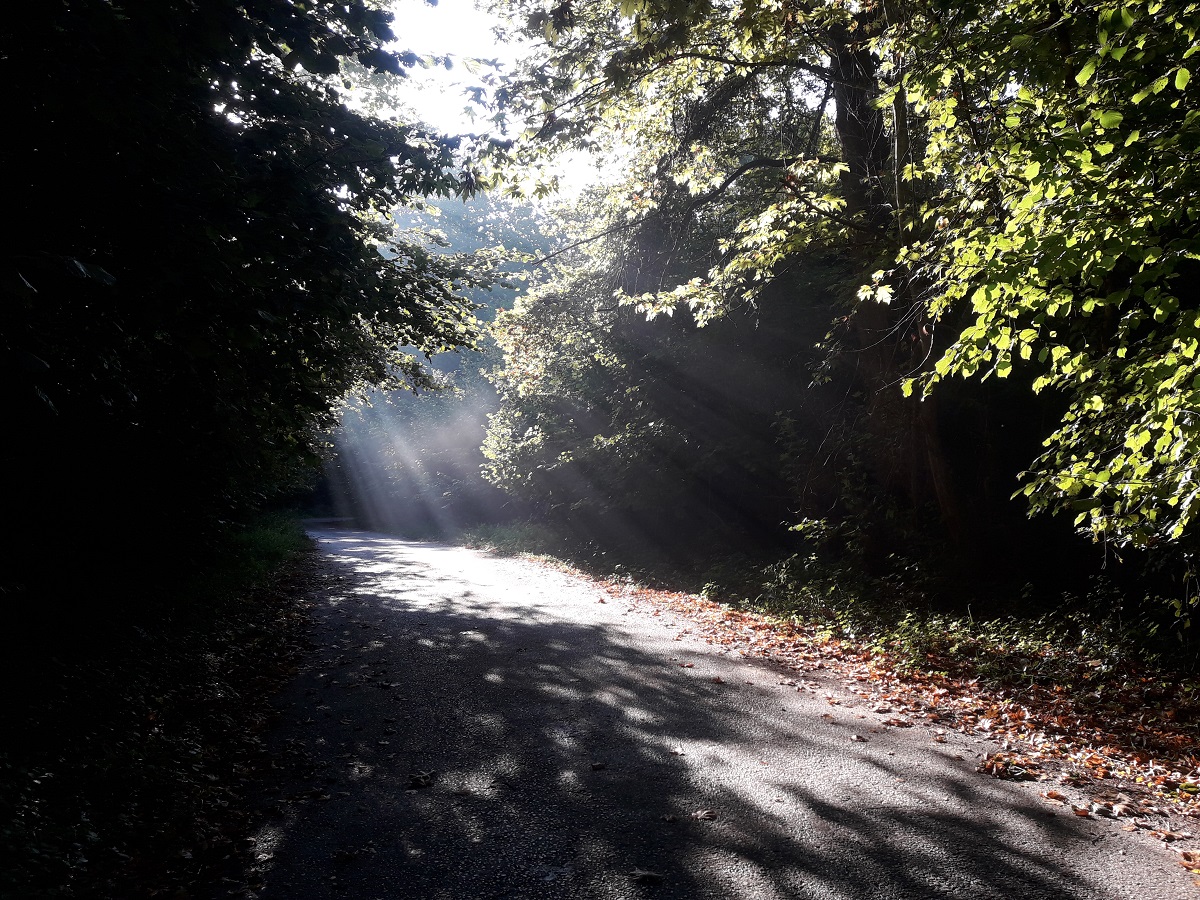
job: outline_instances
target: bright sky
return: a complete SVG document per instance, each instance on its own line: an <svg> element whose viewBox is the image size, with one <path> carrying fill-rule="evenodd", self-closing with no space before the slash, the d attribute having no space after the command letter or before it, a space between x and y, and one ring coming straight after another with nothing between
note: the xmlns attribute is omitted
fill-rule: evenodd
<svg viewBox="0 0 1200 900"><path fill-rule="evenodd" d="M515 59L518 49L497 43L492 31L497 19L477 9L473 0L440 0L435 7L422 0L395 0L390 6L396 17L392 27L397 36L396 49L421 55L452 56L455 65L448 71L439 66L433 69L415 68L409 70L411 89L405 92L405 99L423 120L448 134L483 130L483 123L474 123L463 113L469 102L464 88L478 83L477 77L459 63L461 58L498 59L507 65Z"/></svg>
<svg viewBox="0 0 1200 900"><path fill-rule="evenodd" d="M498 44L492 30L499 20L475 7L475 0L439 0L435 7L422 0L392 0L391 9L396 17L392 27L398 37L393 49L424 55L451 56L455 63L449 72L440 66L428 69L417 67L410 69L401 97L423 121L445 134L488 133L492 127L482 119L473 121L464 110L470 105L465 89L478 84L480 75L474 74L458 62L464 58L499 60L507 69L521 55L522 46ZM594 162L581 153L569 153L555 166L560 182L560 197L572 196L600 177Z"/></svg>

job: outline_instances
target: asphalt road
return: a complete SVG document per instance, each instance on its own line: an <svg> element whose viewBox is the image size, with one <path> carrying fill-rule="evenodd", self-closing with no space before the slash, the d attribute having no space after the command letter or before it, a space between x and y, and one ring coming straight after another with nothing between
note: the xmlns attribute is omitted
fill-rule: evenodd
<svg viewBox="0 0 1200 900"><path fill-rule="evenodd" d="M283 703L283 719L272 740L280 761L276 780L264 787L263 804L272 815L255 839L257 896L274 900L405 898L729 898L767 900L786 898L1135 898L1141 900L1200 897L1172 856L1142 835L1124 833L1116 821L1077 818L1037 797L1037 787L1000 781L975 773L980 757L995 746L953 732L938 744L927 728L885 728L872 706L824 671L797 672L710 646L669 615L653 615L580 579L531 562L364 532L322 531L313 533L330 562L326 586L314 600L316 647Z"/></svg>

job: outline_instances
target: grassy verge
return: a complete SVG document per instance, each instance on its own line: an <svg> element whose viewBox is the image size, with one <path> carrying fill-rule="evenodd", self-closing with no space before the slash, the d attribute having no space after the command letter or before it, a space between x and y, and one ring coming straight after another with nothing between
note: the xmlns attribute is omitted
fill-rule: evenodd
<svg viewBox="0 0 1200 900"><path fill-rule="evenodd" d="M59 646L44 639L8 667L4 738L0 738L0 855L0 896L31 898L71 897L194 896L203 880L218 871L235 850L245 793L263 752L258 737L270 718L269 698L292 670L305 618L296 601L307 581L307 540L296 524L281 516L232 530L198 557L195 565L170 583L144 584L131 572L128 584L97 586L97 590L139 595L88 641Z"/></svg>

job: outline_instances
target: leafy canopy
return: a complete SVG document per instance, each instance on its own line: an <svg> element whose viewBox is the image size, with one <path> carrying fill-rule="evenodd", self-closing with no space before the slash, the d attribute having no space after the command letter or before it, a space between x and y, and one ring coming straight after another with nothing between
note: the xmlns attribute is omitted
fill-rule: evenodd
<svg viewBox="0 0 1200 900"><path fill-rule="evenodd" d="M895 384L906 371L926 397L948 375L1006 378L1016 371L1038 391L1060 395L1065 408L1040 457L1029 462L1022 490L1035 510L1067 510L1093 536L1140 546L1185 537L1200 490L1195 482L1197 361L1197 108L1193 75L1200 9L1191 2L1084 0L1047 5L1030 0L947 4L938 0L850 3L823 0L789 3L628 0L602 3L503 4L543 41L540 57L511 88L531 128L516 156L523 161L563 144L625 154L617 202L630 226L643 232L668 220L667 242L708 223L722 223L708 270L619 285L617 296L654 315L686 302L703 317L759 295L764 286L813 248L841 245L877 274L858 293L856 319L898 348L880 368L881 381ZM909 333L916 353L898 352Z"/></svg>
<svg viewBox="0 0 1200 900"><path fill-rule="evenodd" d="M6 311L0 345L9 366L12 430L25 438L5 444L6 491L45 525L85 507L127 515L212 520L280 491L316 458L318 431L343 393L365 383L419 381L419 356L469 341L475 330L471 304L457 290L466 276L458 261L394 239L385 219L391 209L421 195L469 194L476 184L453 140L349 110L338 95L345 62L398 77L417 59L383 49L394 38L390 15L366 0L330 4L271 0L125 0L51 0L24 11L21 26L0 34L0 69L10 90L12 134L1 150L12 229L0 259L0 290Z"/></svg>

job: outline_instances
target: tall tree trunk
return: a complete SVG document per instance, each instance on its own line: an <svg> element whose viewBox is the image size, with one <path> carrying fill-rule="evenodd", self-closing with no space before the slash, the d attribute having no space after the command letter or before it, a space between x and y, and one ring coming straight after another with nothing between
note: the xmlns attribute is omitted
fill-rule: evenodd
<svg viewBox="0 0 1200 900"><path fill-rule="evenodd" d="M902 169L909 161L910 143L906 96L902 88L892 102L893 132L888 135L884 110L872 103L882 92L878 60L868 48L868 40L896 14L889 7L886 18L877 11L860 16L856 28L835 27L828 34L835 106L835 125L846 170L841 177L847 217L881 233L890 224L895 224L897 240L902 244L912 239L914 195ZM898 423L885 408L907 407L908 433L903 440L902 463L908 467L907 492L914 506L932 498L950 538L955 544L962 540L962 517L939 433L937 400L902 400L896 385L914 362L910 348L901 346L914 339L918 352L929 351L927 334L912 335L912 326L899 328L897 309L908 309L913 301L904 290L891 307L868 301L857 308L854 319L859 341L864 380L875 395L873 414Z"/></svg>
<svg viewBox="0 0 1200 900"><path fill-rule="evenodd" d="M878 62L867 46L868 29L861 27L852 32L839 25L829 31L829 45L835 106L835 126L847 170L841 176L847 215L852 219L864 213L868 224L879 225L886 221L886 196L879 188L889 153L883 112L871 103L878 93Z"/></svg>

